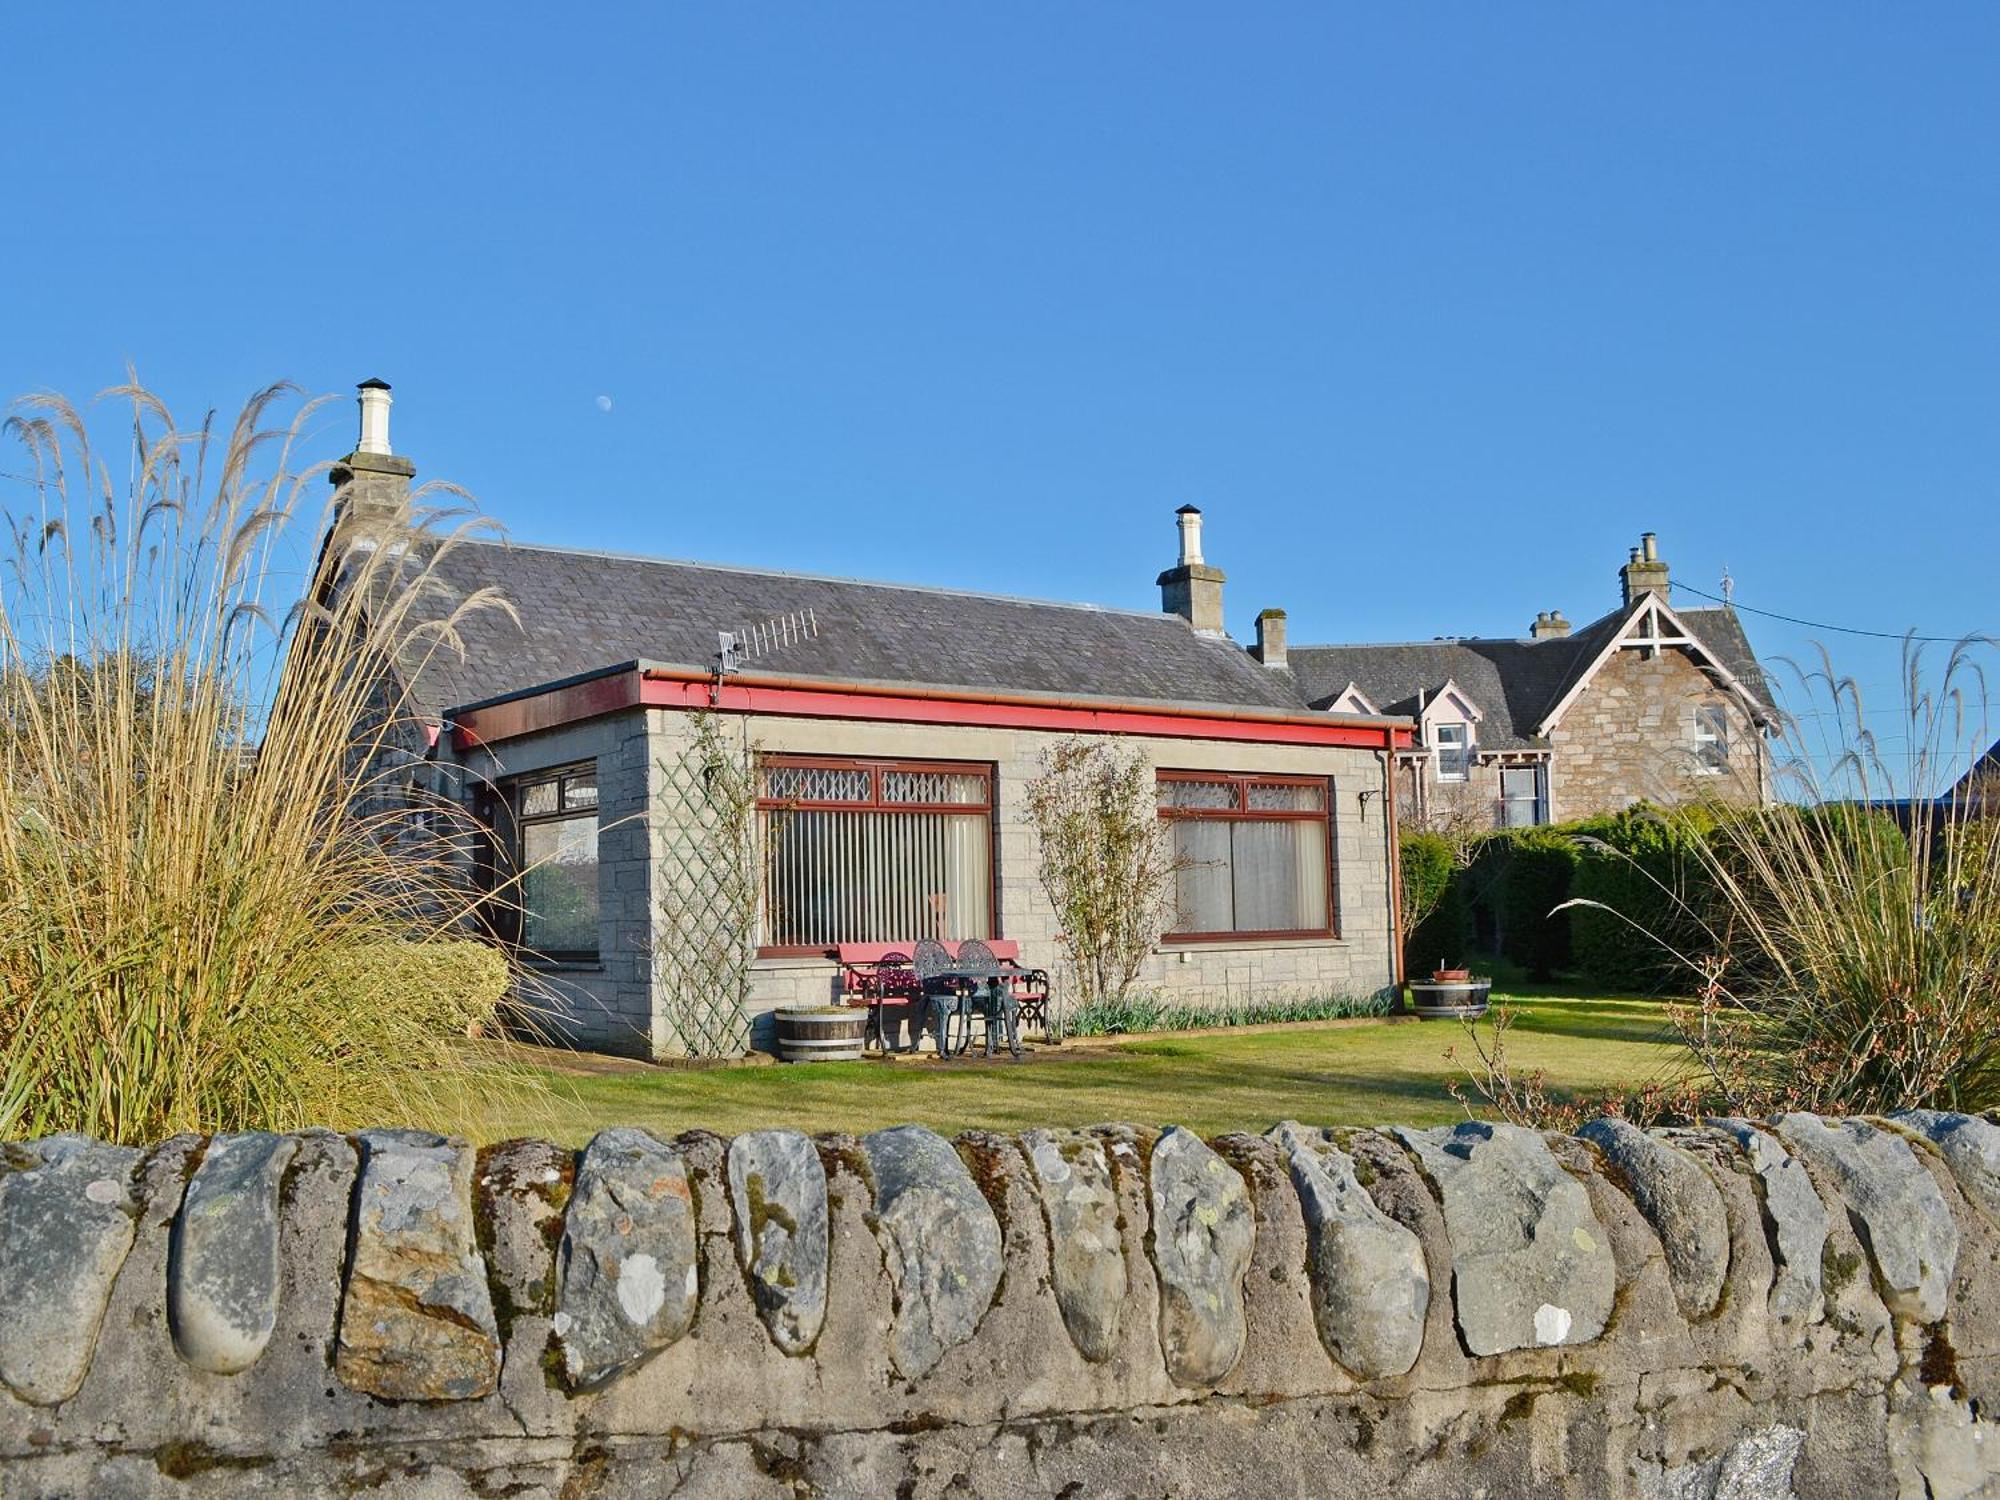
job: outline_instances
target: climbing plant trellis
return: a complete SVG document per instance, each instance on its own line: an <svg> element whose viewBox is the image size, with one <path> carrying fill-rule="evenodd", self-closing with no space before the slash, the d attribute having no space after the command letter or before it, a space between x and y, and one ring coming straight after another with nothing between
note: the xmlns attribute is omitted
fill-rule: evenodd
<svg viewBox="0 0 2000 1500"><path fill-rule="evenodd" d="M720 720L706 713L691 716L690 735L678 754L660 761L655 805L658 839L655 981L678 1050L691 1057L739 1056L750 1044L750 989L758 913L757 756L748 740L733 745Z"/></svg>

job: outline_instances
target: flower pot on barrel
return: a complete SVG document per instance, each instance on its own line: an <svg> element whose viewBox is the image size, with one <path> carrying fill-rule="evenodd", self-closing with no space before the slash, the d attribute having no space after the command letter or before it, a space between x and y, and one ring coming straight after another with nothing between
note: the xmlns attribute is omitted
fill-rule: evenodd
<svg viewBox="0 0 2000 1500"><path fill-rule="evenodd" d="M1409 985L1412 1011L1421 1018L1475 1018L1487 1011L1492 980L1488 977L1476 977L1466 968L1440 966L1427 980L1412 980Z"/></svg>

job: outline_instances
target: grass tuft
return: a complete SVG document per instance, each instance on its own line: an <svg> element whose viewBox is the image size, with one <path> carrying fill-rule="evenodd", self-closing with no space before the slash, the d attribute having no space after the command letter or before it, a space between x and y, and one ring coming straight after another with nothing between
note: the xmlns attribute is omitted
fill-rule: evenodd
<svg viewBox="0 0 2000 1500"><path fill-rule="evenodd" d="M456 804L422 760L427 736L403 688L434 653L458 649L462 621L497 600L449 598L436 573L461 532L426 490L376 517L327 485L329 466L295 461L316 404L276 386L254 395L230 427L178 428L162 402L134 381L111 392L110 442L96 447L86 411L55 395L19 401L5 424L35 477L24 505L7 513L0 567L0 1137L70 1129L129 1143L190 1131L400 1122L452 1128L491 1090L533 1091L521 1072L481 1068L462 1038L492 1012L492 984L441 982L440 974L490 971L491 958L453 966L443 949L463 943L472 897L455 875Z"/></svg>

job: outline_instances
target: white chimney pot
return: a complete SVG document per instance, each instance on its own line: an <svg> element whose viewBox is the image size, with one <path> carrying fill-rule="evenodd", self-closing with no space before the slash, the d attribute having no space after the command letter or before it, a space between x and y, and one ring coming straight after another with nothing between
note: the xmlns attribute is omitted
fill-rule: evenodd
<svg viewBox="0 0 2000 1500"><path fill-rule="evenodd" d="M1201 544L1202 517L1198 510L1188 506L1178 514L1180 541L1180 554L1179 561L1181 565L1198 565L1204 562Z"/></svg>
<svg viewBox="0 0 2000 1500"><path fill-rule="evenodd" d="M387 455L392 453L389 437L390 388L381 382L369 382L359 388L360 430L357 452Z"/></svg>

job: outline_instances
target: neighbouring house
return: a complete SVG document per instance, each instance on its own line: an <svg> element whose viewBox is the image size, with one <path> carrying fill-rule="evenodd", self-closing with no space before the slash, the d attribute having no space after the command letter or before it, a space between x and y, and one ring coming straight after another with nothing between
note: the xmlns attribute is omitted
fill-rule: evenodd
<svg viewBox="0 0 2000 1500"><path fill-rule="evenodd" d="M1938 800L1946 806L1954 806L1984 817L2000 804L2000 741L1996 741Z"/></svg>
<svg viewBox="0 0 2000 1500"><path fill-rule="evenodd" d="M424 773L464 792L502 860L531 868L512 939L548 983L548 1027L579 1046L665 1056L687 1047L657 982L654 952L673 816L661 780L707 712L758 757L758 818L784 820L762 856L753 1008L826 1003L836 994L839 944L981 937L1016 940L1027 963L1054 968L1058 941L1024 798L1048 748L1067 735L1113 736L1141 751L1156 773L1160 812L1184 857L1178 929L1160 943L1141 982L1190 997L1386 993L1399 981L1392 774L1412 727L1398 715L1307 706L1293 681L1233 643L1222 630L1223 574L1202 556L1200 511L1182 508L1177 564L1159 575L1163 610L1148 614L1000 595L494 542L466 542L438 559L438 580L459 597L492 587L512 601L519 621L488 612L466 628L463 655L433 659L409 688L435 725ZM347 494L349 532L365 537L370 515L405 508L414 466L389 448L387 386L362 387L362 444L335 471Z"/></svg>
<svg viewBox="0 0 2000 1500"><path fill-rule="evenodd" d="M1669 569L1648 532L1620 571L1620 602L1614 610L1575 630L1559 610L1539 613L1525 638L1448 638L1397 644L1283 646L1283 618L1270 611L1260 622L1259 655L1284 662L1305 701L1318 708L1360 715L1408 716L1419 726L1412 744L1399 753L1398 803L1406 824L1479 828L1530 826L1619 810L1643 799L1667 806L1699 796L1762 804L1772 799L1769 737L1778 725L1762 672L1733 608L1673 606Z"/></svg>

